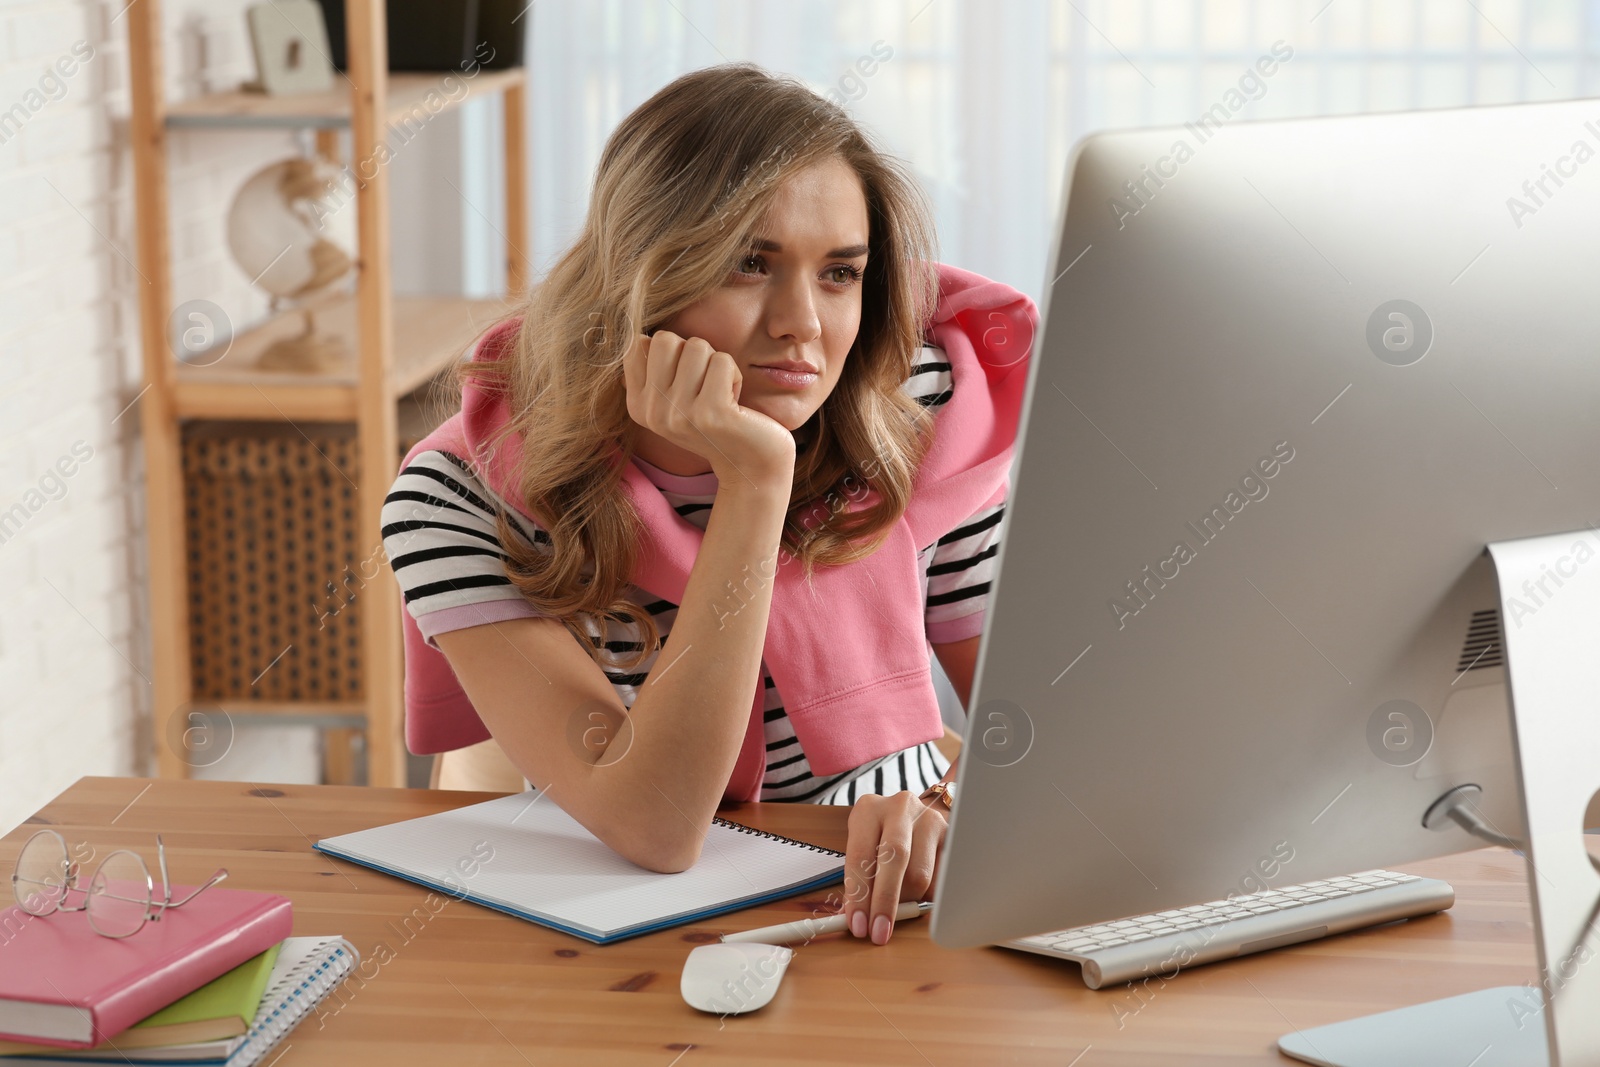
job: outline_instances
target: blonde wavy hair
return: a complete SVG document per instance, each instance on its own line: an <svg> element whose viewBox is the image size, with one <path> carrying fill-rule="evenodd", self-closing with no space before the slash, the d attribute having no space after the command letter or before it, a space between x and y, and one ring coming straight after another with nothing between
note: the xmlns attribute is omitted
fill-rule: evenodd
<svg viewBox="0 0 1600 1067"><path fill-rule="evenodd" d="M874 553L911 501L913 478L929 444L932 416L904 390L937 296L934 228L926 201L910 174L879 150L846 112L798 81L743 62L700 69L665 86L618 124L603 149L583 230L516 312L522 321L513 345L498 361L461 363L457 382L504 391L513 414L501 437L520 436L519 495L549 535L549 545L529 545L498 515L509 578L539 610L560 618L598 660L609 619L640 624L640 648L622 662L635 668L661 641L650 613L626 597L641 543L642 524L621 484L625 460L633 455L636 426L627 412L623 357L634 334L650 332L722 285L749 245L783 181L801 169L838 157L862 180L870 223L860 328L836 387L801 431L781 553L800 560L808 582L815 566L844 565ZM879 497L871 506L852 508L871 488Z"/></svg>

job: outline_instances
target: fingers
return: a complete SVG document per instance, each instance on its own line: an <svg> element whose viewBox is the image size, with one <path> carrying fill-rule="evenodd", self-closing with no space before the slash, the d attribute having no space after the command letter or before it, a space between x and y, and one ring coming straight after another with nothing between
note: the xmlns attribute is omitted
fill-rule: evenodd
<svg viewBox="0 0 1600 1067"><path fill-rule="evenodd" d="M872 891L873 876L877 866L876 852L880 837L881 824L870 798L863 798L853 806L849 817L845 866L845 908L851 932L855 937L867 937L870 925L869 907Z"/></svg>
<svg viewBox="0 0 1600 1067"><path fill-rule="evenodd" d="M627 404L630 417L637 423L642 423L644 412L642 402L646 379L647 353L652 340L649 336L638 333L624 355L623 365Z"/></svg>
<svg viewBox="0 0 1600 1067"><path fill-rule="evenodd" d="M723 352L713 352L709 358L705 373L702 394L708 401L721 402L726 398L736 404L742 389L742 375L736 363L730 354Z"/></svg>
<svg viewBox="0 0 1600 1067"><path fill-rule="evenodd" d="M652 428L684 423L700 398L710 370L714 365L718 372L713 381L715 389L705 392L714 400L737 392L738 372L731 357L715 351L709 342L699 337L683 338L669 331L661 330L652 335L637 335L624 358L624 377L628 395L630 414L635 421Z"/></svg>
<svg viewBox="0 0 1600 1067"><path fill-rule="evenodd" d="M850 817L845 872L845 907L853 936L870 938L875 944L887 943L893 931L894 914L900 901L925 900L933 882L948 823L942 813L930 809L908 791L889 797L867 796L857 802Z"/></svg>
<svg viewBox="0 0 1600 1067"><path fill-rule="evenodd" d="M938 843L933 852L933 860L929 875L928 887L920 898L924 900L934 900L943 857L943 843L948 827L947 818L941 817L939 821L942 825L937 829ZM922 821L931 821L932 815L928 818Z"/></svg>
<svg viewBox="0 0 1600 1067"><path fill-rule="evenodd" d="M744 379L733 356L700 337L684 338L664 329L650 336L636 335L624 359L627 412L634 423L676 446L706 459L723 483L734 474L753 484L760 484L748 472L780 474L783 485L792 479L795 445L793 434L772 418L738 404Z"/></svg>
<svg viewBox="0 0 1600 1067"><path fill-rule="evenodd" d="M651 337L647 356L646 385L655 396L667 395L676 372L679 355L684 343L682 337L665 330L659 330Z"/></svg>
<svg viewBox="0 0 1600 1067"><path fill-rule="evenodd" d="M930 899L936 876L938 859L942 851L942 844L948 823L935 812L930 811L918 818L914 810L911 853L899 896L901 901ZM928 807L920 801L913 801L917 806Z"/></svg>
<svg viewBox="0 0 1600 1067"><path fill-rule="evenodd" d="M667 391L670 398L679 409L686 412L693 406L700 392L714 351L710 343L699 337L691 337L684 341L678 350L677 364L671 386Z"/></svg>
<svg viewBox="0 0 1600 1067"><path fill-rule="evenodd" d="M870 937L874 944L885 944L892 933L895 911L902 896L901 888L911 857L912 834L909 819L892 816L885 820L882 836L877 851L878 866L873 881L871 900Z"/></svg>

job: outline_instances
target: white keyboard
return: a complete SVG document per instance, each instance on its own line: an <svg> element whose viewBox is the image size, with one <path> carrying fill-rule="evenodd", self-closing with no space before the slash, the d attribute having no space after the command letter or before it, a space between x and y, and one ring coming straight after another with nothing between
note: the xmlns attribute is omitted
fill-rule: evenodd
<svg viewBox="0 0 1600 1067"><path fill-rule="evenodd" d="M1170 979L1179 969L1283 946L1363 927L1445 910L1454 903L1454 888L1444 881L1388 871L1376 870L1259 892L1121 920L1026 937L1000 943L1004 947L1080 962L1084 983L1094 989L1159 974Z"/></svg>

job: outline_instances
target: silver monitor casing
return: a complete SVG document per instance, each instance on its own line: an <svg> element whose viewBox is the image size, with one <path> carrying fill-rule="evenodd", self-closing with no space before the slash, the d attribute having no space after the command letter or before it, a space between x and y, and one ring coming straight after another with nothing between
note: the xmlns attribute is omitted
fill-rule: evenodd
<svg viewBox="0 0 1600 1067"><path fill-rule="evenodd" d="M1524 833L1495 615L1501 605L1486 544L1563 532L1600 547L1600 290L1600 101L1106 132L1080 141L1069 165L1040 334L1035 341L1004 532L980 648L953 820L940 866L931 936L947 948L971 946L1477 847L1462 829L1426 830L1422 813L1454 784L1481 784L1483 817L1512 838Z"/></svg>

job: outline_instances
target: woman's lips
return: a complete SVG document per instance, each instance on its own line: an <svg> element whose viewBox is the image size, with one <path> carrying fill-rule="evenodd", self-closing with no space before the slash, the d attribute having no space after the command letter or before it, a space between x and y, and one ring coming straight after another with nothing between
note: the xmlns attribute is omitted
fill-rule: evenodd
<svg viewBox="0 0 1600 1067"><path fill-rule="evenodd" d="M801 389L809 386L818 380L819 374L815 372L782 369L778 367L754 366L751 369L760 373L775 384L788 388Z"/></svg>

